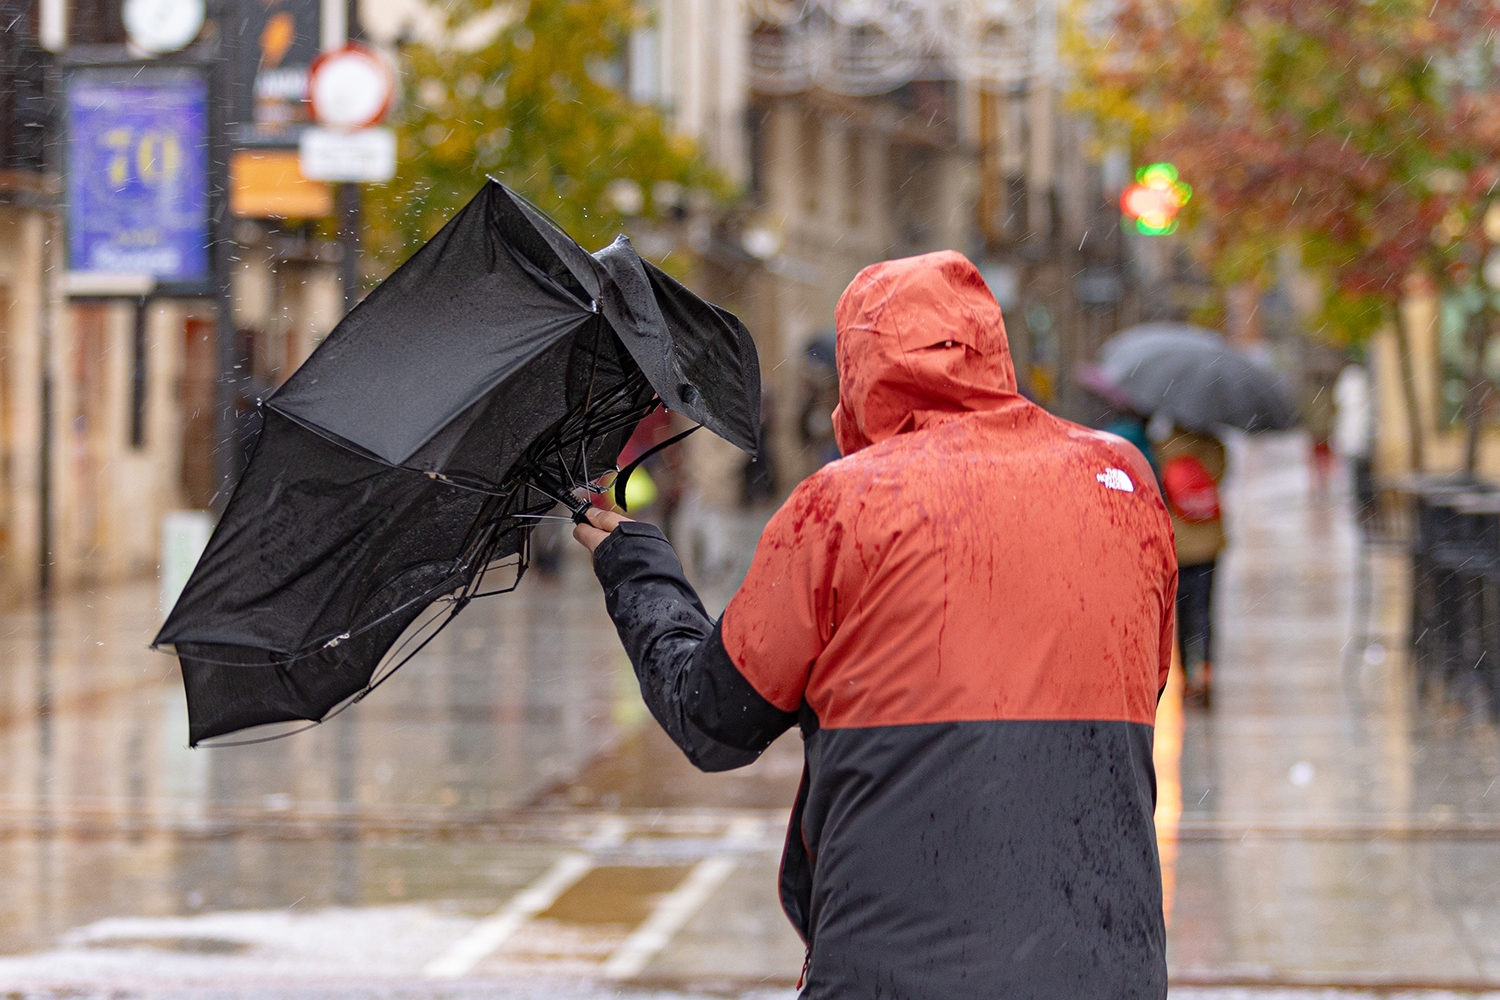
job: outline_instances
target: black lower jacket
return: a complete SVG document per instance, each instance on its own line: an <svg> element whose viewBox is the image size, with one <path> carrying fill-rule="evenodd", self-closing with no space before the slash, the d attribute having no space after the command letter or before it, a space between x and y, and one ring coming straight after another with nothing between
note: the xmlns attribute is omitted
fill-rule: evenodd
<svg viewBox="0 0 1500 1000"><path fill-rule="evenodd" d="M1151 727L1121 722L957 722L824 730L805 702L799 714L783 711L762 697L739 672L660 529L641 522L624 522L595 550L594 569L651 713L696 767L715 772L748 765L793 724L802 726L806 764L790 822L780 878L781 903L810 950L804 1000L1122 1000L1166 997L1165 946L1159 871L1152 824L1155 797Z"/></svg>

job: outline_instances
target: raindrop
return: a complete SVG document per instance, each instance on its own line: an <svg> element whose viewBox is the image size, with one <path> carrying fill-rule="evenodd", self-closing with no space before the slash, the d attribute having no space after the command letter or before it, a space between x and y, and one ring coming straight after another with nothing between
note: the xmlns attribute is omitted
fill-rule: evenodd
<svg viewBox="0 0 1500 1000"><path fill-rule="evenodd" d="M1315 765L1307 761L1299 761L1290 768L1288 778L1293 785L1300 788L1309 786L1316 777Z"/></svg>
<svg viewBox="0 0 1500 1000"><path fill-rule="evenodd" d="M1366 663L1375 666L1382 664L1386 658L1386 651L1383 645L1376 643L1367 647L1364 653L1364 659Z"/></svg>

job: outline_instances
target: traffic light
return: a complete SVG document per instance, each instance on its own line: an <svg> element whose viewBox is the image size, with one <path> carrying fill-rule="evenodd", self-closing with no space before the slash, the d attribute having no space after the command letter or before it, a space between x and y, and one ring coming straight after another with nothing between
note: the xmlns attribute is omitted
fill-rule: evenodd
<svg viewBox="0 0 1500 1000"><path fill-rule="evenodd" d="M1136 230L1145 235L1164 235L1174 232L1177 227L1176 215L1192 196L1191 186L1180 180L1177 169L1171 163L1156 163L1138 169L1135 182L1122 192L1120 204L1123 213L1135 221Z"/></svg>

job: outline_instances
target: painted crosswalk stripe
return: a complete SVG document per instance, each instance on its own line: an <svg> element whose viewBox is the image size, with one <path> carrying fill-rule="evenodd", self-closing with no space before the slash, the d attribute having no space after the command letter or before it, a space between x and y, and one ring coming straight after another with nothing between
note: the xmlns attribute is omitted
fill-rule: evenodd
<svg viewBox="0 0 1500 1000"><path fill-rule="evenodd" d="M610 979L625 980L639 975L654 956L662 950L732 872L739 860L735 853L706 858L697 864L679 886L660 900L649 917L615 950L603 968L604 975ZM726 850L737 851L755 842L761 826L754 819L741 818L731 825L722 842Z"/></svg>
<svg viewBox="0 0 1500 1000"><path fill-rule="evenodd" d="M568 853L559 858L544 875L512 899L496 913L481 921L424 968L424 975L430 978L452 979L462 977L495 951L529 920L549 907L565 892L595 867L597 853L618 846L624 839L626 825L622 820L612 817L604 822L597 833L586 843L584 851Z"/></svg>

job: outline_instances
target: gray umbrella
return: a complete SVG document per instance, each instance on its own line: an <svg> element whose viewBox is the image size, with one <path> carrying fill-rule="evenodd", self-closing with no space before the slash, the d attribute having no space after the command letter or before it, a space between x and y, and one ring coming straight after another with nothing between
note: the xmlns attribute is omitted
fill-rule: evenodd
<svg viewBox="0 0 1500 1000"><path fill-rule="evenodd" d="M1103 345L1098 373L1142 414L1164 414L1180 427L1206 432L1225 425L1249 431L1285 430L1295 425L1299 417L1279 374L1255 359L1229 346L1219 335L1208 329L1183 323L1151 323L1133 327L1114 336Z"/></svg>

